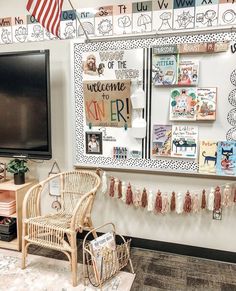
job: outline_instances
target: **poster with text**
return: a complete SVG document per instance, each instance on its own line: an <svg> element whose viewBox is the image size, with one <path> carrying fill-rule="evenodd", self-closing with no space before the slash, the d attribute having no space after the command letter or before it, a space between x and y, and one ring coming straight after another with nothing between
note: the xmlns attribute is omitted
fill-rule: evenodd
<svg viewBox="0 0 236 291"><path fill-rule="evenodd" d="M12 37L13 43L22 43L26 42L27 38L28 31L27 27L27 23L26 16L14 16L16 17L12 17Z"/></svg>
<svg viewBox="0 0 236 291"><path fill-rule="evenodd" d="M27 20L28 34L27 41L32 42L43 41L44 39L44 32L45 30L43 26L38 22L37 21L33 16L29 15L27 15Z"/></svg>
<svg viewBox="0 0 236 291"><path fill-rule="evenodd" d="M153 10L152 29L153 31L162 32L172 30L173 16L173 1L171 0L154 0L153 3Z"/></svg>
<svg viewBox="0 0 236 291"><path fill-rule="evenodd" d="M85 9L79 9L77 10L77 14L79 18L81 23L78 22L77 25L77 35L79 36L83 36L84 34L84 30L85 30L88 36L94 36L95 30L95 15L96 11L92 8L89 8Z"/></svg>
<svg viewBox="0 0 236 291"><path fill-rule="evenodd" d="M11 17L6 17L4 18L0 18L0 44L8 44L12 43L12 22Z"/></svg>
<svg viewBox="0 0 236 291"><path fill-rule="evenodd" d="M174 0L174 8L173 25L173 29L183 30L188 29L193 29L195 26L195 0L181 0L183 1L178 0Z"/></svg>
<svg viewBox="0 0 236 291"><path fill-rule="evenodd" d="M205 28L203 27L210 28L218 25L218 4L219 0L196 0L195 15L195 27L198 28Z"/></svg>
<svg viewBox="0 0 236 291"><path fill-rule="evenodd" d="M133 50L123 50L109 51L89 52L83 53L82 57L83 75L83 80L103 80L126 79L143 79L143 49L137 49Z"/></svg>
<svg viewBox="0 0 236 291"><path fill-rule="evenodd" d="M84 99L86 120L87 126L90 122L93 126L114 127L124 127L126 124L129 128L131 125L131 113L130 90L130 80L108 80L104 81L84 81L83 84Z"/></svg>
<svg viewBox="0 0 236 291"><path fill-rule="evenodd" d="M76 12L73 10L65 10L67 11L62 11L61 15L60 28L60 38L63 39L72 39L76 38L77 25L76 16Z"/></svg>
<svg viewBox="0 0 236 291"><path fill-rule="evenodd" d="M124 4L114 5L113 8L113 34L131 34L132 32L132 3L126 3Z"/></svg>
<svg viewBox="0 0 236 291"><path fill-rule="evenodd" d="M102 6L104 7L100 7L97 9L97 13L95 15L95 35L97 36L101 36L105 37L108 36L113 35L113 6Z"/></svg>
<svg viewBox="0 0 236 291"><path fill-rule="evenodd" d="M140 33L151 32L152 30L152 1L143 1L139 2L136 2L132 3L132 16L133 14L132 23L132 32L135 33Z"/></svg>
<svg viewBox="0 0 236 291"><path fill-rule="evenodd" d="M236 24L236 4L235 0L219 0L219 18L218 25L226 25L231 26Z"/></svg>

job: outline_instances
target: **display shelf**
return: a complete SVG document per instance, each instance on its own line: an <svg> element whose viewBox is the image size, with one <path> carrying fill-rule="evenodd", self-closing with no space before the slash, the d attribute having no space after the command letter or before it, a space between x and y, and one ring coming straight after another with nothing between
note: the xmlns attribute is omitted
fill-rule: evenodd
<svg viewBox="0 0 236 291"><path fill-rule="evenodd" d="M35 180L27 180L25 184L19 185L15 185L13 180L7 180L7 181L0 183L0 193L8 192L6 191L12 192L15 197L16 203L16 212L10 215L1 215L1 213L0 212L0 216L8 217L12 217L16 218L17 228L17 237L13 240L9 242L4 241L0 240L0 248L4 248L16 250L21 250L22 225L22 205L24 197L26 193L37 181ZM1 194L0 195L0 202L1 200Z"/></svg>
<svg viewBox="0 0 236 291"><path fill-rule="evenodd" d="M126 168L124 167L120 168L116 167L113 168L104 166L100 167L93 165L82 165L78 164L73 166L77 169L89 169L94 170L99 168L106 171L116 172L133 173L139 174L140 173L144 174L161 175L169 176L190 177L203 179L202 178L210 179L223 180L236 181L236 176L226 176L214 174L206 174L195 172L187 171L189 172L179 171L180 172L174 171L166 171L158 169L145 169L145 170L138 168L132 167L134 168Z"/></svg>

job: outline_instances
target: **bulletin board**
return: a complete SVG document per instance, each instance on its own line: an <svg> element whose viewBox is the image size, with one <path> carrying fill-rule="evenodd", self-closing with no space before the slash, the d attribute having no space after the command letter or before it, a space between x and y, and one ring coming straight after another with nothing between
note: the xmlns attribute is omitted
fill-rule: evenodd
<svg viewBox="0 0 236 291"><path fill-rule="evenodd" d="M180 124L180 121L169 121L169 112L170 88L152 86L152 47L159 46L192 43L229 42L233 45L236 41L236 32L231 32L218 33L151 38L83 43L72 42L72 51L74 82L75 114L75 151L74 164L77 165L129 169L184 172L198 173L198 163L196 159L177 158L173 157L161 158L152 159L152 137L154 124ZM236 134L235 108L232 104L232 99L230 94L235 87L233 73L236 68L236 55L230 49L226 52L214 53L196 53L180 56L187 60L199 60L200 64L199 73L199 85L203 87L217 87L217 119L213 122L196 121L183 124L199 127L199 139L235 140ZM127 107L125 119L129 113L130 123L121 124L117 127L113 127L110 123L101 122L97 124L88 119L89 104L96 103L94 99L85 105L93 95L90 85L95 83L100 86L104 83L116 82L129 82L130 96L135 89L137 79L141 79L146 98L146 105L141 115L146 121L146 136L143 140L132 137L132 129L130 125L136 114L125 101L123 108ZM112 154L112 148L117 145L126 147L130 150L142 153L138 158L129 157L122 159L116 159ZM96 57L97 66L102 63L101 74L85 74L85 62L91 55ZM91 138L95 133L97 140L100 136L102 144L97 152L88 152L88 137ZM115 92L114 97L108 96L109 102L116 104L116 99L122 99L121 92ZM104 107L99 107L96 112L104 113ZM93 118L94 110L89 113Z"/></svg>

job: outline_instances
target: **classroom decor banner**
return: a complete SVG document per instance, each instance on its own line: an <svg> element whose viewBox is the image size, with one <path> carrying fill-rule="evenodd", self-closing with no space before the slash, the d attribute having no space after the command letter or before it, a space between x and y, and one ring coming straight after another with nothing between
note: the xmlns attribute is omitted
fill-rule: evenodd
<svg viewBox="0 0 236 291"><path fill-rule="evenodd" d="M131 80L109 80L105 81L83 81L84 98L86 119L86 125L92 124L93 126L114 127L122 127L124 126L131 127L131 111L130 92Z"/></svg>

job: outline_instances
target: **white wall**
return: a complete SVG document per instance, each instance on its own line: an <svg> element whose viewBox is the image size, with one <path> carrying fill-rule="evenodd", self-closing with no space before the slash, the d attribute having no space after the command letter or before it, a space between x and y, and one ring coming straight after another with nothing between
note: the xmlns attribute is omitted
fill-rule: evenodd
<svg viewBox="0 0 236 291"><path fill-rule="evenodd" d="M100 193L96 199L93 216L95 227L111 220L115 223L119 232L123 234L149 239L163 241L230 251L236 252L236 237L235 233L236 217L236 207L228 209L223 212L223 221L212 221L212 214L208 212L207 213L186 215L168 214L164 216L151 214L144 210L128 207L118 200L113 200L104 196ZM70 56L70 41L44 41L46 42L19 44L4 45L0 46L0 52L40 49L50 49L51 61L51 88L52 122L52 136L53 158L57 160L62 170L72 169L73 165L72 153L73 145L73 122L71 115L73 111L71 83ZM194 178L139 174L121 174L114 173L114 175L122 179L129 177L130 182L137 186L141 187L145 186L155 191L159 188L165 191L179 190L186 191L187 187L192 190L216 185L217 183L224 184L224 181ZM27 1L12 0L10 1L2 0L1 4L0 17L24 15L26 14L25 6ZM31 175L41 180L46 177L52 164L52 161L48 161L41 164L30 163ZM81 2L79 7L98 7L97 1L88 0L85 2ZM114 4L118 1L107 0L105 1L99 1L99 5ZM65 0L64 9L69 8L67 1ZM74 0L73 3L76 8L78 2Z"/></svg>

